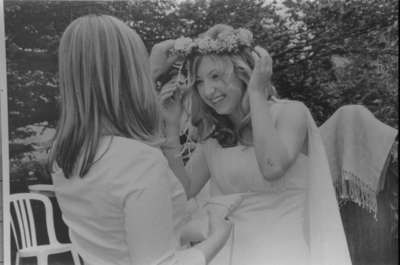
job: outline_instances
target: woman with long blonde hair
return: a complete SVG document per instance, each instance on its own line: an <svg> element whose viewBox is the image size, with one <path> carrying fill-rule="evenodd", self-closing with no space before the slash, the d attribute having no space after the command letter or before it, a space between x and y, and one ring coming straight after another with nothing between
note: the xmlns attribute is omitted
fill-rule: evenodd
<svg viewBox="0 0 400 265"><path fill-rule="evenodd" d="M244 29L235 29L226 25L215 25L196 39L181 38L163 45L165 53L183 57L188 70L188 83L190 87L192 124L198 131L200 142L185 166L177 154L182 150L178 136L179 129L177 120L182 112L181 92L174 87L164 86L159 94L166 123L166 135L170 148L164 152L172 169L185 187L188 197L196 197L205 185L209 182L209 197L225 196L227 201L233 195L242 196L243 202L228 216L234 225L233 232L227 244L211 263L218 265L245 264L252 265L277 264L282 265L312 265L351 264L349 253L326 157L318 130L308 108L302 102L278 99L271 81L272 71L272 58L265 49L253 45L251 32ZM152 57L153 73L158 73L162 51L158 50Z"/></svg>
<svg viewBox="0 0 400 265"><path fill-rule="evenodd" d="M124 265L141 264L207 264L226 241L230 230L230 223L210 215L210 234L208 238L194 247L186 249L181 249L180 242L179 228L186 217L186 197L181 185L169 168L166 160L159 149L164 142L160 129L159 107L153 87L153 81L150 75L149 61L145 47L138 34L117 18L105 15L87 15L74 20L66 29L60 41L59 54L59 72L61 96L61 114L50 155L50 162L55 192L65 222L69 228L71 241L87 265L118 264Z"/></svg>

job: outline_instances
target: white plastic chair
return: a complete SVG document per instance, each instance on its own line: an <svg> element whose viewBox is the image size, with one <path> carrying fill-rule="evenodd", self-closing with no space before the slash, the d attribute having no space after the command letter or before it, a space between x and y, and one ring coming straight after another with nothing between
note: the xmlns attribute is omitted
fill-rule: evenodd
<svg viewBox="0 0 400 265"><path fill-rule="evenodd" d="M29 188L30 193L36 193L44 195L48 197L49 198L54 198L55 196L55 190L54 185L50 184L36 184L32 185L28 185L28 190Z"/></svg>
<svg viewBox="0 0 400 265"><path fill-rule="evenodd" d="M36 257L38 265L48 265L48 255L69 252L71 252L73 259L74 265L80 265L78 254L73 248L72 244L68 243L67 244L59 242L56 237L53 219L53 211L51 201L45 195L29 193L19 193L10 195L9 199L10 205L10 213L14 210L14 215L10 216L11 229L17 246L16 263L14 264L19 265L20 259L28 257ZM49 240L49 244L38 245L37 238L34 215L32 209L32 201L38 201L43 203L45 210L46 228Z"/></svg>

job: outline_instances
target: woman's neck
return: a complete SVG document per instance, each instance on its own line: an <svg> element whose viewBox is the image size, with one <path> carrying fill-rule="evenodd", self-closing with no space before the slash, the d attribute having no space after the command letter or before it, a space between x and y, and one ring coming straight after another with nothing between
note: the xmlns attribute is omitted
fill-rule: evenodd
<svg viewBox="0 0 400 265"><path fill-rule="evenodd" d="M239 108L238 110L231 114L229 117L232 122L234 126L234 130L237 132L241 126L242 124L243 119L245 115L243 113ZM252 141L252 134L251 129L248 125L246 128L241 128L241 140L245 141L243 142L251 143Z"/></svg>
<svg viewBox="0 0 400 265"><path fill-rule="evenodd" d="M229 114L229 118L232 122L234 126L234 127L236 131L239 127L241 123L244 116L244 115L240 108L239 108L233 112L234 113Z"/></svg>

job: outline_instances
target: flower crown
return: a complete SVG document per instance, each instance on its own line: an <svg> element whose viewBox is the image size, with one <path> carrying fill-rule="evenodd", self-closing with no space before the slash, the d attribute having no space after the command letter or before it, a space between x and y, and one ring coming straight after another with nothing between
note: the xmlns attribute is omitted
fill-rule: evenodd
<svg viewBox="0 0 400 265"><path fill-rule="evenodd" d="M225 31L220 32L215 39L211 38L208 36L200 38L194 39L189 38L185 37L178 38L175 42L174 48L171 51L172 54L181 55L185 57L195 54L199 54L203 55L208 54L236 53L243 47L252 47L253 41L253 37L252 33L248 30L243 28L236 29Z"/></svg>

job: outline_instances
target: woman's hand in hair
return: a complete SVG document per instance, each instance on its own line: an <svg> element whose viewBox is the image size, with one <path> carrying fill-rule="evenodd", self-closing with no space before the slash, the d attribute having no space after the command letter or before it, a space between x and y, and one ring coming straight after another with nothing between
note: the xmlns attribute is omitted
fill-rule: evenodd
<svg viewBox="0 0 400 265"><path fill-rule="evenodd" d="M272 68L273 62L272 58L268 52L264 49L259 46L255 47L255 52L252 53L254 58L255 64L248 86L249 92L255 91L265 93L268 98L267 92L269 91L268 87L271 86Z"/></svg>
<svg viewBox="0 0 400 265"><path fill-rule="evenodd" d="M179 127L180 120L183 110L182 98L182 94L178 86L176 77L174 77L161 88L159 95L159 99L162 109L162 116L167 126L172 127Z"/></svg>
<svg viewBox="0 0 400 265"><path fill-rule="evenodd" d="M178 57L177 55L174 55L169 52L174 46L175 42L175 40L166 40L161 42L154 45L151 52L150 57L150 61L151 73L154 81L155 81L163 74L168 71L173 64L177 61Z"/></svg>

